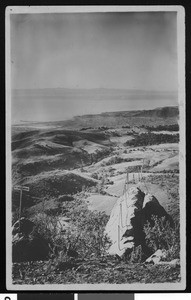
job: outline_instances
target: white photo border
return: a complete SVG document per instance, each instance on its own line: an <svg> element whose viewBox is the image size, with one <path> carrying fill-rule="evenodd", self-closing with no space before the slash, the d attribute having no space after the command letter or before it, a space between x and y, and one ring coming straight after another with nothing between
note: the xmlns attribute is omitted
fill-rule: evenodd
<svg viewBox="0 0 191 300"><path fill-rule="evenodd" d="M151 290L158 291L185 290L186 286L186 143L185 135L186 119L185 112L186 108L185 101L185 10L183 6L179 5L173 6L174 5L140 6L135 6L8 6L5 13L6 57L6 144L6 284L7 290L24 291L28 290L45 291L98 291L146 291ZM52 13L97 13L100 12L177 12L177 39L178 43L177 47L178 53L178 92L180 120L180 141L179 145L180 181L180 219L181 265L181 282L173 283L163 283L145 284L141 283L131 284L58 284L34 285L18 285L12 283L12 257L11 210L11 191L12 187L11 170L11 58L10 52L11 50L10 27L10 16L13 14L29 14Z"/></svg>

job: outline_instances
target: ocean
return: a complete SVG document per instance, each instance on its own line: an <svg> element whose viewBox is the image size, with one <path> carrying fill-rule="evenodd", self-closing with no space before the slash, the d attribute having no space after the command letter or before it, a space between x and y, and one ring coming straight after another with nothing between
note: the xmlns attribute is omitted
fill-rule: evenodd
<svg viewBox="0 0 191 300"><path fill-rule="evenodd" d="M143 91L138 90L92 89L88 90L82 89L64 89L58 88L58 89L12 90L11 101L11 111L12 125L24 121L34 121L41 122L46 121L60 121L69 119L77 115L92 114L98 114L104 112L153 109L159 107L178 105L178 96L176 92Z"/></svg>

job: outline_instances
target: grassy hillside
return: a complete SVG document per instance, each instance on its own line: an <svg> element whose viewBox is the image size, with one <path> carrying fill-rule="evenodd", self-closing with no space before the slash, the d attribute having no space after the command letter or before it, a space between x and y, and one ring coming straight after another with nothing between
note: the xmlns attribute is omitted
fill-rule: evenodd
<svg viewBox="0 0 191 300"><path fill-rule="evenodd" d="M160 265L162 266L145 265L138 250L134 251L131 257L120 259L106 255L106 250L110 242L105 239L103 233L111 211L118 197L122 195L127 174L129 174L128 186L138 186L145 192L155 195L159 202L172 217L175 222L179 225L179 161L178 110L175 106L166 108L144 111L137 111L106 113L95 115L79 116L67 121L40 123L26 123L12 127L12 168L13 186L17 184L23 184L29 187L29 192L23 192L22 203L22 215L35 222L36 226L35 232L48 240L52 248L52 255L45 262L21 263L13 263L13 277L14 283L24 284L65 283L147 283L176 282L180 281L180 266ZM18 219L19 201L19 192L12 189L12 200L13 222ZM69 242L78 254L78 258L74 259L62 252ZM170 254L170 258L176 258L174 252Z"/></svg>

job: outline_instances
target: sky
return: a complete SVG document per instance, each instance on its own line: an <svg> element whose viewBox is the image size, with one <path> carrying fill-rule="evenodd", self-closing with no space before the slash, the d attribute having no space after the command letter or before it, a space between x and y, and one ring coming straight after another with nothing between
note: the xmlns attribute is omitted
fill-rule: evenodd
<svg viewBox="0 0 191 300"><path fill-rule="evenodd" d="M109 13L78 13L36 14L15 14L11 16L11 50L12 72L12 88L53 88L57 87L72 88L106 88L160 90L177 90L177 67L176 12L131 12Z"/></svg>
<svg viewBox="0 0 191 300"><path fill-rule="evenodd" d="M110 89L117 89L171 92L176 93L178 89L177 52L177 25L176 12L110 12L106 13L63 13L31 14L11 14L11 89L43 89L50 88L85 89L101 88ZM87 113L99 113L103 111L110 111L149 108L177 104L177 97L167 98L160 102L159 94L151 100L144 98L141 102L139 96L136 102L130 97L116 101L108 99L98 103L98 99L91 97L83 100L67 98L66 96L55 96L52 100L46 95L32 93L23 95L13 94L12 99L12 118L17 121L24 118L28 120L61 120L76 115Z"/></svg>

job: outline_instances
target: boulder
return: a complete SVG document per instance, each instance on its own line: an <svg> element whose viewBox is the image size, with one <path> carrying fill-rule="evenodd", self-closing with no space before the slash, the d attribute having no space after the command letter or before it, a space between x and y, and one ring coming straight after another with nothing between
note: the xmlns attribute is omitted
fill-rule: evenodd
<svg viewBox="0 0 191 300"><path fill-rule="evenodd" d="M24 217L22 217L19 223L19 220L14 223L12 230L13 235L12 244L12 256L13 262L33 261L38 260L43 260L47 258L50 251L48 244L42 237L38 236L34 236L33 231L35 224L35 223Z"/></svg>
<svg viewBox="0 0 191 300"><path fill-rule="evenodd" d="M166 257L166 252L161 250L162 249L158 249L157 251L148 258L147 258L145 262L148 263L152 263L157 264L162 260L160 259L165 259Z"/></svg>
<svg viewBox="0 0 191 300"><path fill-rule="evenodd" d="M170 261L164 261L167 257L166 251L164 250L158 249L157 251L148 258L146 259L145 263L161 264L168 265L175 265L175 266L180 264L180 259L174 259Z"/></svg>
<svg viewBox="0 0 191 300"><path fill-rule="evenodd" d="M157 216L159 218L165 217L165 220L169 222L171 227L172 225L173 227L173 220L171 217L160 204L158 200L152 195L150 194L146 194L144 199L142 213L141 219L142 217L142 221L143 227L145 223L146 224L147 221L150 222L151 226L155 224L154 223L153 216Z"/></svg>
<svg viewBox="0 0 191 300"><path fill-rule="evenodd" d="M151 250L147 247L145 239L144 226L147 222L150 222L152 227L154 224L153 216L161 217L165 217L165 220L169 222L172 227L173 225L173 221L172 219L154 196L150 194L146 194L141 191L138 187L131 187L126 191L124 195L117 200L113 208L108 222L105 229L105 233L110 239L112 244L108 251L109 255L116 255L121 256L125 253L130 253L134 247L141 245L144 256L147 257L151 255Z"/></svg>
<svg viewBox="0 0 191 300"><path fill-rule="evenodd" d="M16 221L13 226L12 231L13 235L18 234L16 233L21 233L25 235L27 235L31 233L32 232L35 225L33 222L28 219L24 217L22 217L19 223L19 220ZM19 225L20 223L20 227Z"/></svg>
<svg viewBox="0 0 191 300"><path fill-rule="evenodd" d="M42 239L42 238L30 236L23 235L19 233L18 233L13 237L12 248L12 256L13 262L35 261L39 260L43 260L47 258L50 251L49 247L45 240Z"/></svg>

